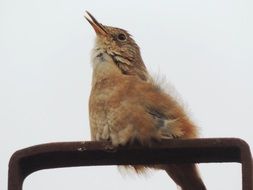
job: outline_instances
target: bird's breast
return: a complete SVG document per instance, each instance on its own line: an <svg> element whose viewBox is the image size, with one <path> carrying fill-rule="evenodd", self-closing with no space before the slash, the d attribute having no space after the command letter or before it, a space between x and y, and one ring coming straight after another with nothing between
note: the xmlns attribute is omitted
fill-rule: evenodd
<svg viewBox="0 0 253 190"><path fill-rule="evenodd" d="M110 128L114 125L113 121L116 120L113 118L117 117L116 112L116 108L119 107L120 102L121 102L119 94L118 82L120 82L115 79L109 78L104 78L99 80L94 84L90 94L89 105L90 120L91 130L92 139L95 140L105 140L109 139L110 133Z"/></svg>

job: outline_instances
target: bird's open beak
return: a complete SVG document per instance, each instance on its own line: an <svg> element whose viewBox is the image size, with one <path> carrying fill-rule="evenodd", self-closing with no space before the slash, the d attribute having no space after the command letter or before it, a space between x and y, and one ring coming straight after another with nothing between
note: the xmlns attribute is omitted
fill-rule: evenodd
<svg viewBox="0 0 253 190"><path fill-rule="evenodd" d="M107 35L107 32L103 25L98 22L87 10L86 12L88 16L84 16L90 24L91 24L97 35Z"/></svg>

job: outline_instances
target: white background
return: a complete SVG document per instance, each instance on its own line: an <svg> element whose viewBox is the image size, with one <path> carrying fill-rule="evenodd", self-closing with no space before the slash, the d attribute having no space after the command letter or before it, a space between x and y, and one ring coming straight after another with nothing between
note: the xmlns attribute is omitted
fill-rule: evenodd
<svg viewBox="0 0 253 190"><path fill-rule="evenodd" d="M0 189L7 189L7 181L8 161L12 153L16 150L37 144L51 142L89 140L88 101L91 79L90 52L93 45L95 34L92 28L83 17L85 10L89 10L99 21L107 25L125 28L132 34L141 48L144 61L151 72L165 75L170 83L175 87L187 106L194 120L201 129L201 137L238 137L244 139L252 146L253 142L252 126L253 92L253 44L253 0L217 0L207 1L199 0L159 1L116 1L54 0L0 0L0 180ZM24 184L24 190L110 189L114 190L137 189L176 189L174 183L168 178L164 172L155 172L148 177L122 177L118 172L116 167L88 167L48 170L37 172L28 177ZM201 164L200 169L204 180L209 190L236 190L241 189L240 164Z"/></svg>

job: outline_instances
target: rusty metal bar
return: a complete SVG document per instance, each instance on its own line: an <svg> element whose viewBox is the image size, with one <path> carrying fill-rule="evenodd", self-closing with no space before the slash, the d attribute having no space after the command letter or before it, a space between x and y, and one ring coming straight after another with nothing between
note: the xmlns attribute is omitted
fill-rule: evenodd
<svg viewBox="0 0 253 190"><path fill-rule="evenodd" d="M172 140L168 140L156 143L148 147L144 147L139 145L128 146L128 147L113 148L109 142L94 142L90 141L86 142L69 142L51 143L34 146L20 150L14 153L11 158L9 164L8 190L22 190L22 185L25 178L30 174L36 171L44 169L65 167L84 166L107 165L143 164L196 163L225 162L239 162L242 166L242 183L243 190L253 190L252 158L248 144L244 140L233 138L215 138L211 139Z"/></svg>

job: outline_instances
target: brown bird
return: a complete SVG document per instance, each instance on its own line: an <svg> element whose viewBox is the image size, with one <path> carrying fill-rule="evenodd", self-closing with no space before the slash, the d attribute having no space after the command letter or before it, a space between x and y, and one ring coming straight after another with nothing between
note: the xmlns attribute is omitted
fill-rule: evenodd
<svg viewBox="0 0 253 190"><path fill-rule="evenodd" d="M148 72L142 60L140 50L138 46L127 31L119 28L102 25L87 11L88 16L85 17L92 26L96 33L96 39L95 46L92 52L92 65L93 69L92 86L89 102L89 112L92 140L101 141L111 141L114 146L130 144L136 141L144 145L150 145L151 142L166 139L181 138L179 139L193 138L197 138L197 128L190 120L184 110L172 96L164 91L153 79ZM205 190L206 188L199 175L195 164L170 164L168 165L140 166L133 166L137 172L142 172L147 167L165 170L168 174L182 190Z"/></svg>

